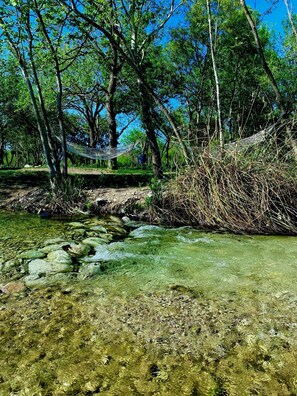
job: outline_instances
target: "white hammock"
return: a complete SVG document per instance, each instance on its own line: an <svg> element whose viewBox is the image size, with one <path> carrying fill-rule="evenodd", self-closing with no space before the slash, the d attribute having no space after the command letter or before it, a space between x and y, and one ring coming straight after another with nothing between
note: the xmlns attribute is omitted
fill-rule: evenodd
<svg viewBox="0 0 297 396"><path fill-rule="evenodd" d="M83 157L88 158L95 160L107 160L115 158L127 153L132 150L135 145L136 144L132 144L125 146L114 148L109 147L102 149L93 148L80 144L67 141L67 151Z"/></svg>
<svg viewBox="0 0 297 396"><path fill-rule="evenodd" d="M271 126L266 129L246 138L244 138L234 142L232 142L226 145L225 148L230 148L238 150L244 149L260 143L264 142L272 131L274 127L275 126Z"/></svg>

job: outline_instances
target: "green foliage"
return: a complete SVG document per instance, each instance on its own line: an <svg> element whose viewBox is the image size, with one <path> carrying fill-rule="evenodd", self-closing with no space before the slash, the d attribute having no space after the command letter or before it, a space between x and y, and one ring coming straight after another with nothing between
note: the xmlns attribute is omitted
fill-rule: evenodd
<svg viewBox="0 0 297 396"><path fill-rule="evenodd" d="M57 115L57 100L59 96L56 76L60 75L63 88L62 103L65 127L68 134L82 142L106 146L110 137L110 124L106 110L108 93L112 79L116 80L115 89L110 93L117 139L124 143L140 142L133 154L119 159L119 167L137 167L137 155L147 149L147 138L151 139L147 153L149 166L153 165L151 146L163 153L162 165L170 169L186 162L181 140L195 152L199 148L217 139L217 111L215 103L215 85L210 54L206 3L202 1L184 2L174 11L181 14L167 23L171 2L166 0L158 1L114 1L112 8L107 1L98 0L81 4L78 10L71 1L34 0L18 1L3 0L0 6L1 31L3 39L1 44L0 71L1 92L0 97L0 157L12 165L40 164L60 154L60 125ZM262 67L252 33L239 1L211 1L212 24L216 33L214 37L215 54L220 84L222 115L226 141L252 135L279 116L280 110L275 100L275 94ZM284 21L285 33L282 50L277 49L273 33L261 22L261 15L250 8L266 58L280 88L288 112L296 112L296 38L289 21ZM36 103L35 109L26 82L31 83ZM49 139L48 150L41 143L40 127L44 131L42 139ZM173 123L181 137L176 145ZM171 116L171 122L162 110L163 105ZM138 127L126 126L134 119ZM154 93L159 101L155 101L149 91ZM28 72L25 79L20 68ZM78 164L79 160L73 156L73 163ZM144 88L140 93L140 80ZM296 14L292 19L296 24Z"/></svg>
<svg viewBox="0 0 297 396"><path fill-rule="evenodd" d="M151 195L147 196L146 199L146 204L147 208L151 209L155 208L153 207L158 204L162 198L163 193L165 189L165 185L164 180L161 180L154 177L155 178L152 178L149 185L151 190Z"/></svg>

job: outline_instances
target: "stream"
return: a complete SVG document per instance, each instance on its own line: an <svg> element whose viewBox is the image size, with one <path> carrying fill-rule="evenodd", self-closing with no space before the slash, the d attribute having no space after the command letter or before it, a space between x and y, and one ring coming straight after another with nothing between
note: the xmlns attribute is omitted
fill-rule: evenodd
<svg viewBox="0 0 297 396"><path fill-rule="evenodd" d="M1 212L0 220L0 396L116 395L221 396L270 395L291 396L297 393L297 238L286 236L255 236L212 233L187 227L169 228L125 221L112 217L87 217L43 219L35 215Z"/></svg>

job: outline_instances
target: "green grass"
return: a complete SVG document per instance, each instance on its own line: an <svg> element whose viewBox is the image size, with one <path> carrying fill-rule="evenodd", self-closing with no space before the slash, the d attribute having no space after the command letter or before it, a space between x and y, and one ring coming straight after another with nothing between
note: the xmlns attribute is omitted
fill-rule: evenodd
<svg viewBox="0 0 297 396"><path fill-rule="evenodd" d="M84 186L88 188L113 187L115 188L132 187L139 187L149 185L152 178L152 173L146 170L134 170L122 169L118 171L109 171L103 172L99 170L97 174L82 173L82 168L76 168L80 170L76 174L74 169L74 174L70 174L70 178L80 177L83 181ZM0 187L2 188L15 186L19 185L24 186L38 186L43 187L48 186L49 178L47 170L21 169L17 170L0 170ZM90 168L85 169L89 170Z"/></svg>

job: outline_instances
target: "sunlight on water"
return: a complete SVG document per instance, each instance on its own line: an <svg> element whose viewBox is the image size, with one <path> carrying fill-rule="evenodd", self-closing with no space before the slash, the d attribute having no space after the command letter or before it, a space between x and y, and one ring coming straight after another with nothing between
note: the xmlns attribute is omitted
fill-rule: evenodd
<svg viewBox="0 0 297 396"><path fill-rule="evenodd" d="M296 292L297 288L297 242L295 237L239 236L235 235L211 234L187 228L173 229L166 229L154 226L144 226L131 232L129 238L124 242L116 242L99 249L93 257L87 258L85 262L100 261L108 263L106 275L110 273L119 277L119 282L122 275L129 273L140 289L165 288L173 284L178 284L187 287L195 288L201 292L210 292L215 295L224 292L234 292L243 293L250 289L269 293L281 289Z"/></svg>

